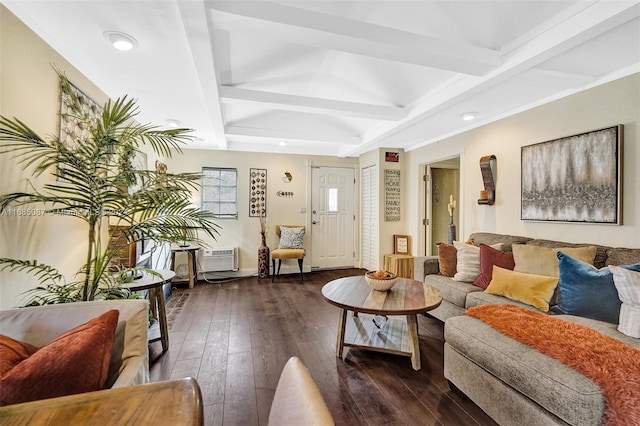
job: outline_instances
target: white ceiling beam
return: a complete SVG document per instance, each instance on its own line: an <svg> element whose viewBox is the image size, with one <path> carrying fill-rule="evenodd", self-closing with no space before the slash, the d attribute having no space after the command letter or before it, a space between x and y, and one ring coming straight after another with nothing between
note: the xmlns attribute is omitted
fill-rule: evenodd
<svg viewBox="0 0 640 426"><path fill-rule="evenodd" d="M313 113L317 113L334 116L347 116L379 120L396 121L400 120L406 116L406 112L403 108L334 100L270 92L227 86L220 86L219 91L222 102L226 104L259 104L273 109Z"/></svg>
<svg viewBox="0 0 640 426"><path fill-rule="evenodd" d="M550 88L558 90L566 90L572 88L588 86L596 80L594 77L582 74L545 69L538 67L534 67L520 74L517 78L518 83L538 87Z"/></svg>
<svg viewBox="0 0 640 426"><path fill-rule="evenodd" d="M260 128L261 129L243 127L231 125L227 127L226 133L228 137L246 137L279 141L319 142L324 142L353 145L360 143L360 138L356 136L329 134L325 134L315 131L312 133L296 131L268 129Z"/></svg>
<svg viewBox="0 0 640 426"><path fill-rule="evenodd" d="M507 55L504 64L483 77L458 76L443 85L437 90L427 94L410 110L406 118L397 123L384 123L364 134L361 143L358 147L347 147L341 150L340 156L359 155L371 149L384 139L458 103L493 87L566 51L640 16L640 2L599 2L590 5L564 21L563 25L555 26L527 42Z"/></svg>
<svg viewBox="0 0 640 426"><path fill-rule="evenodd" d="M200 1L177 1L178 5L189 44L204 100L212 124L215 140L219 148L223 150L227 150L227 143L224 130L224 118L218 90L218 79L213 50L212 35L213 27L209 22L204 3Z"/></svg>
<svg viewBox="0 0 640 426"><path fill-rule="evenodd" d="M461 73L480 76L495 68L500 62L499 52L489 49L454 41L440 39L364 22L264 1L210 1L206 5L213 10L247 18L244 26L238 27L243 23L235 18L228 30L259 31L266 32L270 38L276 37L290 43L310 45L320 48L345 52ZM224 26L226 21L222 19L219 25Z"/></svg>

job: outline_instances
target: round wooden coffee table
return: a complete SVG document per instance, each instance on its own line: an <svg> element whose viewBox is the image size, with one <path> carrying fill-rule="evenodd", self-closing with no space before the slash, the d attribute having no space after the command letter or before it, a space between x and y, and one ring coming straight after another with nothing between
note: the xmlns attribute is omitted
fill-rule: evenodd
<svg viewBox="0 0 640 426"><path fill-rule="evenodd" d="M442 301L440 291L429 285L412 279L399 278L395 286L388 292L382 292L371 289L363 275L336 279L322 287L322 294L326 301L341 308L336 347L336 355L341 358L344 346L402 355L411 357L413 369L418 371L421 367L418 337L417 314L426 312L439 306ZM379 328L372 322L374 315L384 315L388 317L387 321ZM348 311L354 312L351 316L346 315Z"/></svg>

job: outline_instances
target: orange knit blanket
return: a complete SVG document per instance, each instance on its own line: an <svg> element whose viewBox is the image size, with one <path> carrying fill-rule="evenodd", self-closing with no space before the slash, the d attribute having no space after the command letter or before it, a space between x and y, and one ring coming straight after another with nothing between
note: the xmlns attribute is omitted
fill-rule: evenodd
<svg viewBox="0 0 640 426"><path fill-rule="evenodd" d="M640 350L608 336L604 335L589 327L511 305L484 305L468 309L465 314L480 319L502 333L534 348L544 354L554 358L591 379L601 388L606 404L603 423L610 426L640 425Z"/></svg>

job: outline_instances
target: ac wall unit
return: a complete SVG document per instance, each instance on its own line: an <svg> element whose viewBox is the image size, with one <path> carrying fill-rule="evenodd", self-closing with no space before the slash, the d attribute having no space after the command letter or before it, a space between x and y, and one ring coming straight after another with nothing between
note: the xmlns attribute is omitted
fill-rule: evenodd
<svg viewBox="0 0 640 426"><path fill-rule="evenodd" d="M201 256L200 263L202 272L211 272L230 271L238 269L238 247L233 247L231 248L223 248L207 249L201 250Z"/></svg>

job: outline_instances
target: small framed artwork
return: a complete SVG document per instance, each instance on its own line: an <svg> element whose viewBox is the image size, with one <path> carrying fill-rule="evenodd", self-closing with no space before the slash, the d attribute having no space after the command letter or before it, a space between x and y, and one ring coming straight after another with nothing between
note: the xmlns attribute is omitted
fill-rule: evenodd
<svg viewBox="0 0 640 426"><path fill-rule="evenodd" d="M385 152L385 162L391 162L398 163L399 161L399 153L397 152Z"/></svg>
<svg viewBox="0 0 640 426"><path fill-rule="evenodd" d="M410 255L410 247L411 245L410 236L406 235L394 235L394 254L403 254Z"/></svg>

